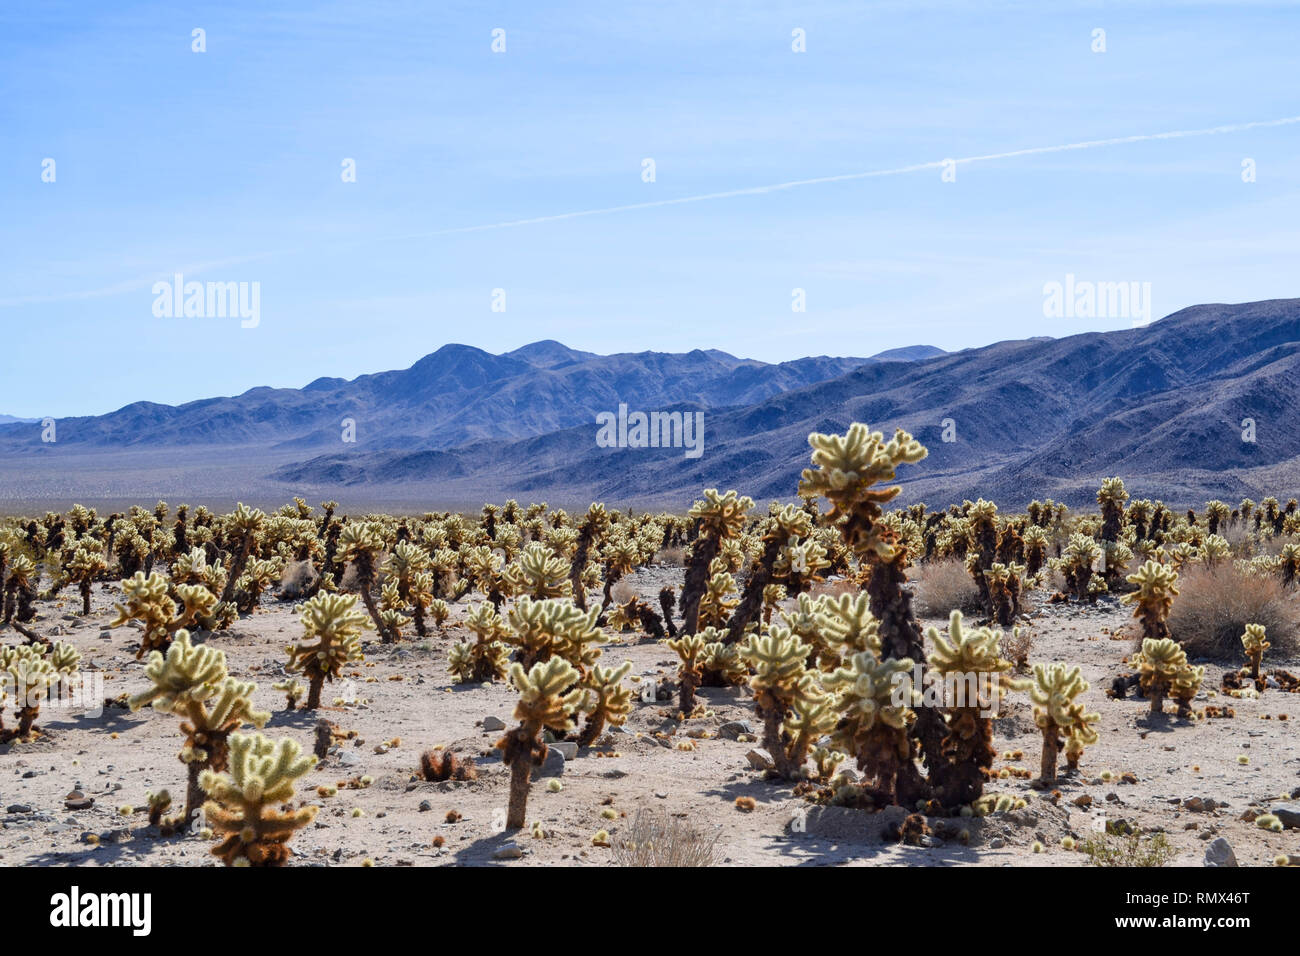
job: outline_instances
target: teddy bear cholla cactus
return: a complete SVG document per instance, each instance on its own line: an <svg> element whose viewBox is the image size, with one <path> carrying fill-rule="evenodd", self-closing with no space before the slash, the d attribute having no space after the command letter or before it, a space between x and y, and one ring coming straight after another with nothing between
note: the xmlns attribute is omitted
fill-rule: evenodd
<svg viewBox="0 0 1300 956"><path fill-rule="evenodd" d="M797 493L804 498L824 497L832 504L825 521L839 528L845 546L859 559L867 573L866 589L871 613L877 621L881 657L885 660L907 660L909 670L913 661L924 660L923 635L911 608L911 596L904 587L907 581L908 550L887 520L882 507L901 493L901 487L893 484L898 466L920 462L929 452L909 434L899 428L889 441L863 423L853 423L845 435L813 433L809 437L814 468L803 470ZM908 725L920 744L928 766L938 766L943 759L941 742L946 732L940 715L932 708L926 708ZM927 785L909 756L900 763L900 775L896 781L900 801L910 804L927 797Z"/></svg>
<svg viewBox="0 0 1300 956"><path fill-rule="evenodd" d="M332 593L321 593L304 604L300 616L305 638L286 649L290 657L286 670L291 673L301 673L310 682L305 708L314 709L320 706L323 683L337 680L345 664L364 659L359 635L370 623L369 617L355 607L355 596Z"/></svg>
<svg viewBox="0 0 1300 956"><path fill-rule="evenodd" d="M495 744L503 753L503 760L511 769L510 789L506 824L511 830L525 826L531 769L545 759L547 747L540 739L544 728L563 734L572 729L572 716L582 702L585 690L577 686L578 672L563 657L552 657L547 662L534 664L528 672L517 661L511 667L511 681L521 695L513 713L518 725Z"/></svg>
<svg viewBox="0 0 1300 956"><path fill-rule="evenodd" d="M620 726L625 722L632 707L632 692L620 682L631 671L632 663L626 660L622 665L615 667L603 667L595 664L582 683L584 694L580 709L587 715L577 741L579 746L590 746L597 738L606 725Z"/></svg>
<svg viewBox="0 0 1300 956"><path fill-rule="evenodd" d="M896 803L905 798L906 781L911 770L914 774L909 729L917 716L911 705L917 701L908 676L915 663L909 658L890 658L881 660L875 652L868 650L851 655L846 663L824 678L825 687L838 693L838 705L842 715L832 735L833 747L856 758L858 768L874 780L883 801Z"/></svg>
<svg viewBox="0 0 1300 956"><path fill-rule="evenodd" d="M353 522L347 524L339 535L336 553L339 563L351 563L355 578L355 586L383 642L390 642L395 638L387 628L371 593L375 583L376 565L379 555L386 549L382 531L377 525L367 522Z"/></svg>
<svg viewBox="0 0 1300 956"><path fill-rule="evenodd" d="M1167 619L1175 596L1179 594L1176 584L1178 577L1177 572L1154 561L1147 561L1133 574L1126 577L1128 582L1137 586L1137 590L1121 597L1123 602L1135 604L1134 617L1142 622L1144 639L1162 640L1170 637Z"/></svg>
<svg viewBox="0 0 1300 956"><path fill-rule="evenodd" d="M509 632L505 637L506 642L519 647L522 663L528 667L556 656L566 659L582 673L600 656L600 649L595 645L607 639L597 625L599 609L594 607L583 613L571 600L534 600L523 596L508 613Z"/></svg>
<svg viewBox="0 0 1300 956"><path fill-rule="evenodd" d="M121 582L125 600L125 604L116 604L117 616L110 624L111 629L121 626L132 620L139 620L144 626L140 646L136 654L137 659L150 652L167 650L174 636L182 630L199 626L215 612L218 604L216 596L204 586L196 584L177 584L174 590L181 603L179 607L168 594L168 580L156 571L146 578L143 572L136 572L134 576Z"/></svg>
<svg viewBox="0 0 1300 956"><path fill-rule="evenodd" d="M91 538L83 538L78 543L72 554L63 567L63 578L68 583L77 585L83 602L82 614L91 614L91 593L93 584L107 569L107 563L101 543Z"/></svg>
<svg viewBox="0 0 1300 956"><path fill-rule="evenodd" d="M545 545L538 542L528 544L520 554L517 562L506 568L504 577L511 594L524 595L536 600L565 597L572 594L572 585L568 578L568 568L563 560L558 557Z"/></svg>
<svg viewBox="0 0 1300 956"><path fill-rule="evenodd" d="M1245 627L1245 631L1240 638L1250 666L1250 675L1258 687L1262 685L1260 669L1263 655L1272 645L1266 638L1266 626L1249 622Z"/></svg>
<svg viewBox="0 0 1300 956"><path fill-rule="evenodd" d="M682 634L692 634L699 628L701 603L712 575L713 562L721 550L724 542L738 537L743 531L748 511L753 507L753 500L747 496L738 496L734 489L721 494L715 489L706 489L701 500L695 502L688 515L698 525L698 535L693 545L683 585L681 600Z"/></svg>
<svg viewBox="0 0 1300 956"><path fill-rule="evenodd" d="M947 764L941 768L930 768L936 780L936 797L948 806L967 804L982 796L984 772L991 768L996 752L992 745L993 719L1008 691L1028 689L1028 682L1016 681L1009 676L1015 665L1001 657L999 650L1003 632L993 628L964 629L961 611L953 610L946 637L935 627L928 628L927 634L934 648L929 658L930 667L942 678L945 695L951 695L946 707L948 733L943 742Z"/></svg>
<svg viewBox="0 0 1300 956"><path fill-rule="evenodd" d="M776 772L785 779L796 779L800 776L812 742L835 726L837 716L833 700L817 682L816 675L807 671L806 664L811 648L796 637L787 628L776 626L763 635L753 635L740 647L740 657L755 670L749 684L754 692L756 712L763 725L763 745L771 755Z"/></svg>
<svg viewBox="0 0 1300 956"><path fill-rule="evenodd" d="M51 645L42 643L0 647L0 741L29 740L36 729L35 722L39 715L40 704L48 689L76 670L82 655L72 646L61 641ZM8 689L13 689L14 706L18 722L15 728L7 730L3 724L2 713Z"/></svg>
<svg viewBox="0 0 1300 956"><path fill-rule="evenodd" d="M1085 713L1082 703L1075 699L1087 690L1090 684L1082 678L1080 667L1067 668L1063 663L1049 665L1035 664L1033 685L1029 689L1034 708L1035 722L1042 732L1043 744L1040 779L1047 784L1056 780L1060 737L1067 737L1067 753L1074 755L1070 767L1075 767L1083 746L1094 744L1099 737L1092 725L1100 719L1100 713Z"/></svg>
<svg viewBox="0 0 1300 956"><path fill-rule="evenodd" d="M499 616L492 604L485 602L472 606L462 623L476 636L473 642L460 642L452 646L448 659L448 669L459 683L492 681L504 677L507 672L509 651L503 641L511 632L505 620Z"/></svg>
<svg viewBox="0 0 1300 956"><path fill-rule="evenodd" d="M260 729L270 717L269 713L254 710L250 698L257 686L251 682L242 682L228 676L224 652L202 645L191 645L189 631L179 630L165 655L155 650L150 656L144 671L154 686L128 699L132 712L146 706L182 717L181 729L187 736L179 757L188 769L186 804L180 826L186 826L202 802L201 773L206 770L224 771L228 759L230 734L246 722Z"/></svg>
<svg viewBox="0 0 1300 956"><path fill-rule="evenodd" d="M288 841L294 833L314 820L319 807L308 806L286 811L277 808L290 801L294 794L294 782L308 772L317 762L315 756L302 756L300 746L291 739L270 740L258 733L230 735L229 773L204 770L199 782L209 799L204 805L207 822L217 834L224 837L211 851L229 866L271 867L284 865L289 856Z"/></svg>
<svg viewBox="0 0 1300 956"><path fill-rule="evenodd" d="M1205 673L1205 667L1189 665L1184 649L1175 641L1168 638L1160 639L1144 638L1141 651L1130 659L1130 664L1138 669L1141 689L1151 703L1151 714L1161 713L1164 697L1176 699L1178 715L1186 717L1192 714L1190 703L1198 691Z"/></svg>

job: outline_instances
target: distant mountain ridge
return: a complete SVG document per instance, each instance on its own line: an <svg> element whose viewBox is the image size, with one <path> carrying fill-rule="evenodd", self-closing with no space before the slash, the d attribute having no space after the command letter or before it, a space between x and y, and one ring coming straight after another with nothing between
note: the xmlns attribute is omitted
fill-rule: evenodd
<svg viewBox="0 0 1300 956"><path fill-rule="evenodd" d="M466 346L446 346L405 369L344 380L320 378L303 389L265 389L173 407L140 403L99 418L58 420L59 443L43 446L33 425L0 425L0 501L80 498L284 501L293 495L430 510L512 497L581 506L594 500L651 507L686 507L705 487L736 488L759 499L792 497L809 456L809 431L843 431L852 421L911 431L930 449L928 459L901 472L902 502L925 500L937 506L983 496L1011 508L1048 496L1076 505L1092 505L1102 477L1120 475L1132 494L1182 506L1300 491L1300 299L1194 306L1140 328L1011 341L950 353L920 346L863 358L810 357L772 365L713 351L596 355L544 340L498 356ZM704 455L692 460L679 448L602 448L597 443L596 415L624 404L642 411L703 411ZM340 421L356 419L357 443L340 441Z"/></svg>
<svg viewBox="0 0 1300 956"><path fill-rule="evenodd" d="M651 352L596 355L546 339L497 356L472 346L448 344L404 369L363 375L354 379L318 378L301 389L258 387L236 396L204 399L175 406L138 401L106 415L58 419L59 444L92 448L212 446L254 444L305 451L337 448L344 418L356 422L357 443L369 449L448 448L474 441L521 438L555 431L593 418L593 409L613 409L622 401L653 409L686 402L706 409L748 404L840 375L863 364L904 358L897 353L881 359L816 356L772 365L713 350L678 354ZM19 453L32 442L24 430L0 426L0 449ZM921 345L919 354L931 355L935 348Z"/></svg>
<svg viewBox="0 0 1300 956"><path fill-rule="evenodd" d="M982 496L1017 506L1036 496L1089 504L1102 476L1122 475L1135 494L1200 505L1207 498L1300 494L1300 299L1231 305L1196 305L1143 328L1006 342L914 362L872 362L834 378L707 416L704 457L688 462L670 450L598 449L587 426L500 445L473 445L444 451L330 455L280 468L274 478L291 483L323 480L346 487L438 485L446 494L498 487L527 495L651 502L689 499L705 486L735 487L755 496L789 498L807 461L809 431L841 431L856 420L884 429L907 428L929 447L929 458L903 475L904 501L931 498L939 504ZM955 441L943 440L947 424Z"/></svg>

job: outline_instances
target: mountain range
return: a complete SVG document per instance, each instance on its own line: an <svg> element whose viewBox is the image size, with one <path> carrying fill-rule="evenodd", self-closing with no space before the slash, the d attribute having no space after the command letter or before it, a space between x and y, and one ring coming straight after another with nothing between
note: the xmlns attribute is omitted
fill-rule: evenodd
<svg viewBox="0 0 1300 956"><path fill-rule="evenodd" d="M713 351L598 355L544 340L498 356L466 346L447 345L404 370L344 379L319 379L300 389L257 388L240 395L171 406L137 403L103 416L58 420L58 443L41 445L37 425L0 424L0 494L10 501L154 497L285 500L290 494L336 498L346 506L403 503L411 510L466 506L510 496L572 506L599 499L618 504L684 507L705 487L736 488L758 499L791 497L808 457L809 431L842 431L854 420L913 432L931 451L928 460L902 470L903 501L926 500L935 506L982 496L1014 508L1048 495L1075 505L1091 503L1101 477L1121 475L1134 495L1199 507L1207 498L1288 497L1300 488L1300 300L1194 306L1140 328L1003 342L953 353L924 345L865 358L810 357L772 365ZM703 412L704 453L688 459L680 448L599 447L595 415L616 411L621 403L632 410ZM343 419L355 422L356 443L341 441Z"/></svg>

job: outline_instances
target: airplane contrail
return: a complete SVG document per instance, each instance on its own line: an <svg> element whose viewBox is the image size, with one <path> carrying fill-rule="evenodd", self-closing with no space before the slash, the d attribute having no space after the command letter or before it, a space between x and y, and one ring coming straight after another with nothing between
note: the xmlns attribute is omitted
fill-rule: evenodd
<svg viewBox="0 0 1300 956"><path fill-rule="evenodd" d="M1259 128L1276 127L1300 123L1300 115L1279 119L1232 124L1198 129L1169 131L1020 149L995 153L932 161L891 168L825 176L717 192L546 215L472 226L455 227L397 237L391 239L413 239L492 230L579 218L761 194L808 186L898 175L930 169L939 169L950 163L967 164L1068 151L1091 149L1141 142L1224 134Z"/></svg>
<svg viewBox="0 0 1300 956"><path fill-rule="evenodd" d="M987 154L937 160L890 168L832 175L688 196L589 209L395 236L358 239L343 243L345 247L376 242L404 241L494 230L581 218L770 193L808 186L885 177L941 168L950 163L959 165L1070 151L1092 149L1140 142L1217 135L1300 123L1300 115L1276 119L1223 125L1198 129L1167 131L1020 149ZM54 301L115 295L138 283L123 283L111 287L84 292L0 299L0 309L40 301ZM243 257L243 261L254 261L292 253L282 252ZM146 287L153 280L140 280Z"/></svg>

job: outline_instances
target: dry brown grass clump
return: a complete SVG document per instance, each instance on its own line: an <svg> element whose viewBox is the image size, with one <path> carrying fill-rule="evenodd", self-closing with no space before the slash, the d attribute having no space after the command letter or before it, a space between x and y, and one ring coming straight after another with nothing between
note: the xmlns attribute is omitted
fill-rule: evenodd
<svg viewBox="0 0 1300 956"><path fill-rule="evenodd" d="M287 564L282 574L278 592L280 599L292 601L305 597L316 581L317 574L310 560L304 560Z"/></svg>
<svg viewBox="0 0 1300 956"><path fill-rule="evenodd" d="M637 812L630 826L617 837L613 844L613 854L618 865L628 867L701 867L717 865L719 856L716 846L719 834L716 830L703 831L663 812L642 809Z"/></svg>
<svg viewBox="0 0 1300 956"><path fill-rule="evenodd" d="M919 580L915 582L914 607L918 613L927 617L948 617L953 609L977 613L983 609L977 585L962 561L955 559L946 559L927 563L921 566Z"/></svg>
<svg viewBox="0 0 1300 956"><path fill-rule="evenodd" d="M1172 636L1182 644L1189 657L1238 662L1245 659L1240 639L1247 623L1264 624L1276 658L1291 658L1300 653L1300 608L1294 592L1289 592L1276 577L1247 573L1226 562L1215 567L1196 566L1185 570L1179 582L1180 594L1174 601L1168 622Z"/></svg>

